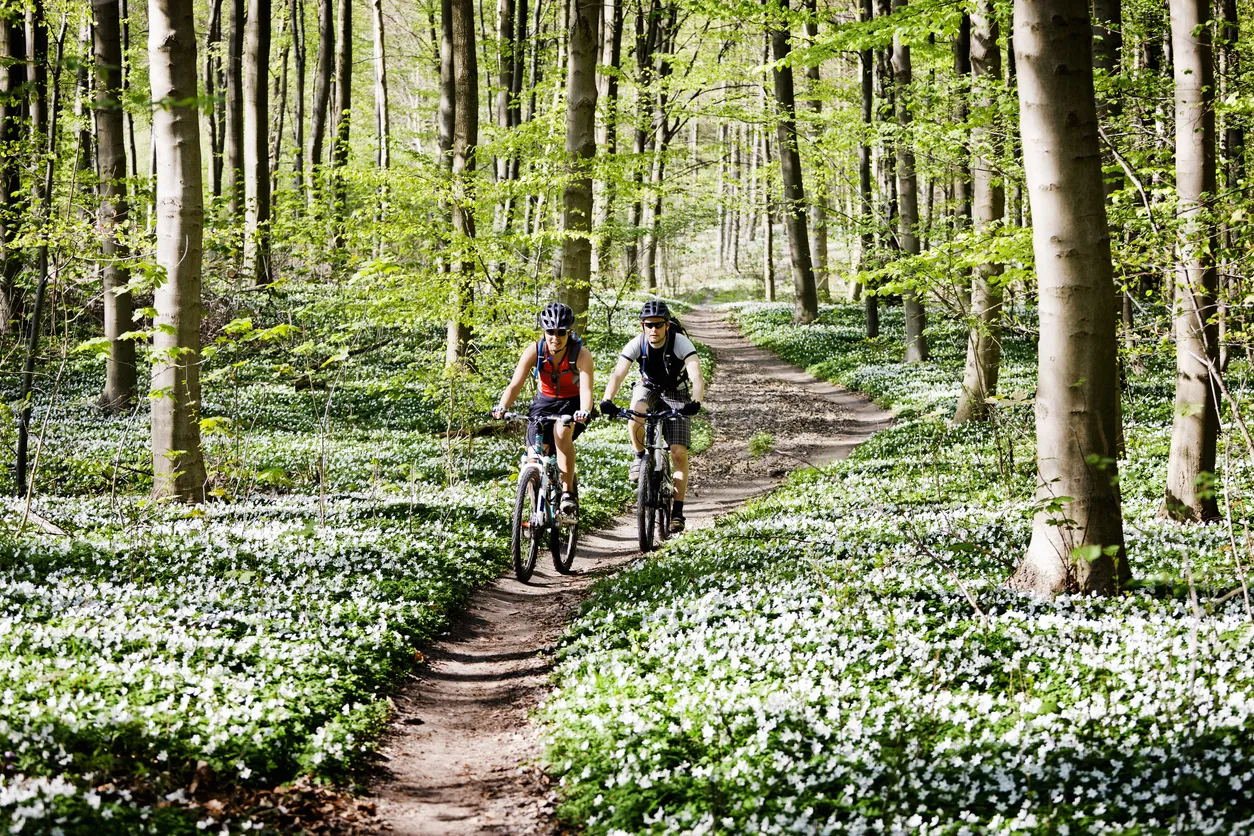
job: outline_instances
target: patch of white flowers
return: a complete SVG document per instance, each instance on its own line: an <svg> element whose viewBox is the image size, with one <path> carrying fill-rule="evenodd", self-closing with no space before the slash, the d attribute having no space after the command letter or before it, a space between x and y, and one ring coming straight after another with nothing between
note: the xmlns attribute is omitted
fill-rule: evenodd
<svg viewBox="0 0 1254 836"><path fill-rule="evenodd" d="M1183 582L1182 553L1189 556L1196 585L1138 590L1117 598L1063 597L1048 603L1013 595L1000 586L1025 548L1030 530L1030 440L997 438L1010 429L951 433L937 414L954 393L903 381L902 421L839 466L795 478L787 488L602 584L566 639L554 694L540 712L551 769L561 777L566 814L594 833L1254 833L1254 628L1241 595L1213 603L1237 578L1221 527L1183 528L1155 520L1151 492L1132 488L1125 508L1128 551L1136 575ZM764 306L741 314L742 325L815 363L841 338L847 354L858 337L849 312L828 312L829 333L783 324L787 316ZM1134 473L1162 466L1160 423L1142 439L1129 438ZM1033 389L1030 353L1011 344L1005 376ZM953 358L917 374L953 376L959 356L937 341ZM1008 465L1005 451L1012 442L1021 461ZM872 375L846 357L851 374Z"/></svg>

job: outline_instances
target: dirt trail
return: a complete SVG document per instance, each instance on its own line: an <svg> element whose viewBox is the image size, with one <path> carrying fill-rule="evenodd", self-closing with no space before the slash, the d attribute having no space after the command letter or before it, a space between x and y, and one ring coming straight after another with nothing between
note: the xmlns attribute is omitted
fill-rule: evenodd
<svg viewBox="0 0 1254 836"><path fill-rule="evenodd" d="M372 787L380 821L395 834L554 834L552 815L554 796L542 773L534 765L540 750L527 716L545 694L556 642L592 582L637 557L634 515L626 515L609 528L582 538L573 576L560 576L542 561L529 586L505 576L473 596L466 612L455 620L448 636L428 652L429 663L397 697L394 724L384 747L386 773ZM715 311L702 309L683 317L690 334L713 348L718 369L704 400L717 441L697 460L685 510L690 530L710 525L715 517L772 488L789 469L838 460L891 420L888 414L862 397L818 380L749 343ZM749 439L761 431L773 435L776 451L753 461L748 454Z"/></svg>

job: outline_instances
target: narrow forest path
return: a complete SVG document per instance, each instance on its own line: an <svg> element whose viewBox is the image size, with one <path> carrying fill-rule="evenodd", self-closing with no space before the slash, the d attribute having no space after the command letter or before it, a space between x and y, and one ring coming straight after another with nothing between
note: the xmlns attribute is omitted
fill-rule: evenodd
<svg viewBox="0 0 1254 836"><path fill-rule="evenodd" d="M555 797L536 765L539 749L528 715L545 694L556 642L593 582L637 557L634 515L623 515L611 527L582 538L573 576L560 576L542 561L529 586L505 576L473 596L466 611L453 622L449 635L428 651L428 664L397 697L393 727L384 744L385 772L373 785L379 820L395 834L542 834L555 832L551 816ZM715 517L774 487L787 472L808 463L818 465L839 459L890 422L890 415L861 396L816 379L751 344L716 310L699 309L683 317L690 334L713 349L718 369L704 401L716 437L711 449L695 460L693 482L685 509L690 529L711 525ZM749 439L761 431L775 437L776 451L753 461L748 454Z"/></svg>

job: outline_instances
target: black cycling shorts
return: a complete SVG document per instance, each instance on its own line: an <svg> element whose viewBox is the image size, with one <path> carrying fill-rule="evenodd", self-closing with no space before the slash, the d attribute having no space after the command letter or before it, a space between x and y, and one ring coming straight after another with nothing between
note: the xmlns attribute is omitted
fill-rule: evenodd
<svg viewBox="0 0 1254 836"><path fill-rule="evenodd" d="M579 409L579 397L565 398L554 398L539 393L531 403L528 414L532 420L542 416L557 416L566 415L573 416ZM546 446L552 446L554 423L539 424L533 420L528 423L527 436L528 445L534 445L543 430L543 441ZM573 427L573 439L577 439L586 428L585 424L574 422Z"/></svg>

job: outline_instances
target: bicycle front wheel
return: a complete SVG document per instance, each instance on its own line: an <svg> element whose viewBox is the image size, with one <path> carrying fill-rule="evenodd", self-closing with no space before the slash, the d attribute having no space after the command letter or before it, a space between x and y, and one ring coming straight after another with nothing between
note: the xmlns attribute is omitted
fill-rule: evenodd
<svg viewBox="0 0 1254 836"><path fill-rule="evenodd" d="M566 574L570 573L575 555L578 539L578 533L579 524L577 520L569 525L561 525L555 518L550 528L550 548L554 567L559 573Z"/></svg>
<svg viewBox="0 0 1254 836"><path fill-rule="evenodd" d="M655 484L655 474L650 470L642 470L638 483L637 510L638 541L641 552L647 553L653 549L656 526L655 499L656 495Z"/></svg>
<svg viewBox="0 0 1254 836"><path fill-rule="evenodd" d="M511 558L515 573L519 581L526 583L533 574L539 553L540 541L544 535L544 527L532 524L541 516L541 499L540 495L541 475L538 469L529 466L520 474L511 535Z"/></svg>

